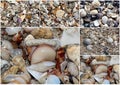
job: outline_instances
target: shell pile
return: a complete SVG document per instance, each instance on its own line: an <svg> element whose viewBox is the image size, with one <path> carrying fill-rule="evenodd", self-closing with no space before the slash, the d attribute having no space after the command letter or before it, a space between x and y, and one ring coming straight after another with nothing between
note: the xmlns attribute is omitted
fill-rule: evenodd
<svg viewBox="0 0 120 85"><path fill-rule="evenodd" d="M120 33L119 35L120 30L119 26L120 18L119 12L120 10L119 6L120 0L0 0L0 43L1 41L0 48L0 84L60 84L101 84L105 85L106 84L110 85L111 84L120 84Z"/></svg>

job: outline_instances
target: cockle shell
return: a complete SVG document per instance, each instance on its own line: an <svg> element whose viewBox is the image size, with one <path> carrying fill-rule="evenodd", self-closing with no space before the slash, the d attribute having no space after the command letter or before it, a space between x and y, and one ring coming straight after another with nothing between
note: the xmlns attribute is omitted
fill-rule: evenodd
<svg viewBox="0 0 120 85"><path fill-rule="evenodd" d="M40 72L44 72L50 69L55 67L56 64L54 62L48 61L44 61L39 63L33 64L27 68L30 68L28 69L34 70Z"/></svg>
<svg viewBox="0 0 120 85"><path fill-rule="evenodd" d="M53 49L55 48L53 48L48 45L40 45L33 53L31 59L31 64L40 63L38 62L45 61L54 61L56 56L56 51Z"/></svg>

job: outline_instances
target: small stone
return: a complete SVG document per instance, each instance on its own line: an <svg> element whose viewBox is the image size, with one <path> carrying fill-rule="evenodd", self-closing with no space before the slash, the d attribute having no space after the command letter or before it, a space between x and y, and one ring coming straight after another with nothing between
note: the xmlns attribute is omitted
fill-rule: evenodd
<svg viewBox="0 0 120 85"><path fill-rule="evenodd" d="M91 39L87 38L82 42L86 45L88 45L92 44Z"/></svg>
<svg viewBox="0 0 120 85"><path fill-rule="evenodd" d="M86 48L88 49L86 50L92 50L93 45L92 47L92 45L88 45Z"/></svg>
<svg viewBox="0 0 120 85"><path fill-rule="evenodd" d="M107 40L108 43L112 43L113 41L113 40L110 36Z"/></svg>
<svg viewBox="0 0 120 85"><path fill-rule="evenodd" d="M99 0L93 0L92 5L94 8L98 8L101 4L100 4Z"/></svg>
<svg viewBox="0 0 120 85"><path fill-rule="evenodd" d="M98 11L96 10L91 10L90 13L91 14L93 15L98 14Z"/></svg>
<svg viewBox="0 0 120 85"><path fill-rule="evenodd" d="M85 10L84 9L80 9L80 15L81 17L85 17L87 14Z"/></svg>
<svg viewBox="0 0 120 85"><path fill-rule="evenodd" d="M107 16L103 16L102 19L102 23L105 24L107 23L108 19L108 17Z"/></svg>
<svg viewBox="0 0 120 85"><path fill-rule="evenodd" d="M94 23L94 26L98 27L100 25L98 21L99 20L95 20L93 23Z"/></svg>

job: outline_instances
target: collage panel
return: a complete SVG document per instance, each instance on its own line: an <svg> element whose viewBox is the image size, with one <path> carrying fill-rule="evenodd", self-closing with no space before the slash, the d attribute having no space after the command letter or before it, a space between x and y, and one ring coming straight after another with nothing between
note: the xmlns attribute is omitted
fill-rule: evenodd
<svg viewBox="0 0 120 85"><path fill-rule="evenodd" d="M30 0L31 1L27 0L2 0L1 3L1 11L0 9L1 13L1 26L4 27L39 27L39 20L40 22L39 17L39 10L40 12L39 8L39 4L40 0L32 0L34 1Z"/></svg>
<svg viewBox="0 0 120 85"><path fill-rule="evenodd" d="M40 5L40 17L41 15L40 20L40 27L79 27L79 5L78 0L41 0Z"/></svg>
<svg viewBox="0 0 120 85"><path fill-rule="evenodd" d="M79 83L79 79L80 57L80 29L75 27L73 28L51 28L27 27L8 27L4 28L1 28L1 40L2 38L1 45L1 60L0 58L1 65L0 70L1 68L1 76L0 74L2 84L77 84Z"/></svg>
<svg viewBox="0 0 120 85"><path fill-rule="evenodd" d="M119 0L80 0L80 23L81 27L105 27L103 26L108 27L120 27L120 23L119 25L120 20L119 11L119 7L120 3Z"/></svg>
<svg viewBox="0 0 120 85"><path fill-rule="evenodd" d="M119 28L108 28L104 27L98 28L92 27L94 28L81 28L80 31L80 48L81 46L80 53L82 55L119 55Z"/></svg>
<svg viewBox="0 0 120 85"><path fill-rule="evenodd" d="M109 55L111 56L103 55L97 55L99 56L93 55L84 55L80 56L80 84L103 84L105 85L110 84L108 85L113 84L119 84L120 82L120 60L119 55Z"/></svg>

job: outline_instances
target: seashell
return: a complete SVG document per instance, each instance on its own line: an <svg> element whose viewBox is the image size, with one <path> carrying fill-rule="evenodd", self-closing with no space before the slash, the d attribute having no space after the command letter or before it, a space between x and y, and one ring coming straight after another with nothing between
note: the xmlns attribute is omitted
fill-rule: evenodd
<svg viewBox="0 0 120 85"><path fill-rule="evenodd" d="M102 19L102 23L105 24L107 23L108 19L108 17L107 16L103 16Z"/></svg>
<svg viewBox="0 0 120 85"><path fill-rule="evenodd" d="M120 65L114 65L113 67L113 71L119 74L120 71L119 70Z"/></svg>
<svg viewBox="0 0 120 85"><path fill-rule="evenodd" d="M112 65L119 64L119 56L112 56L110 61L110 65Z"/></svg>
<svg viewBox="0 0 120 85"><path fill-rule="evenodd" d="M30 33L28 36L27 34L27 37L23 40L25 41L35 39Z"/></svg>
<svg viewBox="0 0 120 85"><path fill-rule="evenodd" d="M6 65L9 66L10 65L8 61L6 60L0 59L0 68L2 68Z"/></svg>
<svg viewBox="0 0 120 85"><path fill-rule="evenodd" d="M14 49L10 51L12 57L19 56L23 56L23 52L22 49Z"/></svg>
<svg viewBox="0 0 120 85"><path fill-rule="evenodd" d="M40 72L44 72L55 67L56 64L54 62L48 61L44 61L36 64L33 64L27 68L30 68L28 69L34 70Z"/></svg>
<svg viewBox="0 0 120 85"><path fill-rule="evenodd" d="M82 55L82 58L85 59L89 59L90 57L90 55Z"/></svg>
<svg viewBox="0 0 120 85"><path fill-rule="evenodd" d="M49 84L60 84L60 79L55 75L49 75L47 78L46 82L44 83Z"/></svg>
<svg viewBox="0 0 120 85"><path fill-rule="evenodd" d="M91 79L87 79L81 80L82 85L83 84L94 84L95 82L94 78L89 78Z"/></svg>
<svg viewBox="0 0 120 85"><path fill-rule="evenodd" d="M54 61L56 56L56 51L54 50L55 49L48 45L40 45L33 53L31 59L31 63L33 64L38 63L42 61Z"/></svg>
<svg viewBox="0 0 120 85"><path fill-rule="evenodd" d="M69 62L67 66L68 70L68 73L69 71L71 75L76 76L79 74L78 68L74 63L70 62ZM75 70L72 70L73 69Z"/></svg>
<svg viewBox="0 0 120 85"><path fill-rule="evenodd" d="M56 13L56 17L58 18L62 18L65 13L63 10L57 10Z"/></svg>
<svg viewBox="0 0 120 85"><path fill-rule="evenodd" d="M12 44L10 44L12 43L7 40L2 40L2 44L1 47L7 49L8 50L12 50L13 48Z"/></svg>
<svg viewBox="0 0 120 85"><path fill-rule="evenodd" d="M95 58L91 63L92 65L103 64L107 65L109 62L105 61L100 61L98 62Z"/></svg>
<svg viewBox="0 0 120 85"><path fill-rule="evenodd" d="M80 9L80 17L85 17L87 14L85 10L84 9Z"/></svg>
<svg viewBox="0 0 120 85"><path fill-rule="evenodd" d="M25 62L23 58L24 57L18 56L15 57L14 56L12 60L13 64L14 64L18 66L20 70L24 71L22 72L26 71L25 68Z"/></svg>
<svg viewBox="0 0 120 85"><path fill-rule="evenodd" d="M18 75L14 75L10 74L6 76L3 80L3 82L7 83L16 84L26 84L30 81L30 77L31 78L29 74L23 73L25 74Z"/></svg>
<svg viewBox="0 0 120 85"><path fill-rule="evenodd" d="M92 5L94 8L98 8L101 4L100 4L99 0L93 0Z"/></svg>
<svg viewBox="0 0 120 85"><path fill-rule="evenodd" d="M1 58L5 60L9 60L10 58L10 52L7 50L3 48L1 48Z"/></svg>
<svg viewBox="0 0 120 85"><path fill-rule="evenodd" d="M50 39L33 39L25 41L25 45L30 46L34 46L42 44L47 44L53 46L57 46L57 42L58 43L56 40Z"/></svg>
<svg viewBox="0 0 120 85"><path fill-rule="evenodd" d="M106 79L105 79L102 84L110 84L110 81Z"/></svg>
<svg viewBox="0 0 120 85"><path fill-rule="evenodd" d="M80 36L79 38L80 34L80 30L75 28L74 29L70 29L64 30L62 36L60 40L61 44L61 46L63 46L71 44L80 44ZM68 39L69 39L69 40L68 41Z"/></svg>
<svg viewBox="0 0 120 85"><path fill-rule="evenodd" d="M73 46L68 46L67 51L68 58L78 65L79 65L80 61L80 46L78 45L71 45Z"/></svg>
<svg viewBox="0 0 120 85"><path fill-rule="evenodd" d="M8 35L12 35L16 34L23 29L20 27L8 27L5 29Z"/></svg>
<svg viewBox="0 0 120 85"><path fill-rule="evenodd" d="M95 74L98 74L103 72L107 72L107 66L103 65L101 65L97 67L95 71Z"/></svg>
<svg viewBox="0 0 120 85"><path fill-rule="evenodd" d="M107 59L107 57L105 56L97 56L94 58L98 61L106 61Z"/></svg>
<svg viewBox="0 0 120 85"><path fill-rule="evenodd" d="M38 82L43 84L43 82L44 84L47 78L48 74L47 72L43 73L38 72L30 69L30 68L27 67L27 71L37 80L38 80Z"/></svg>

